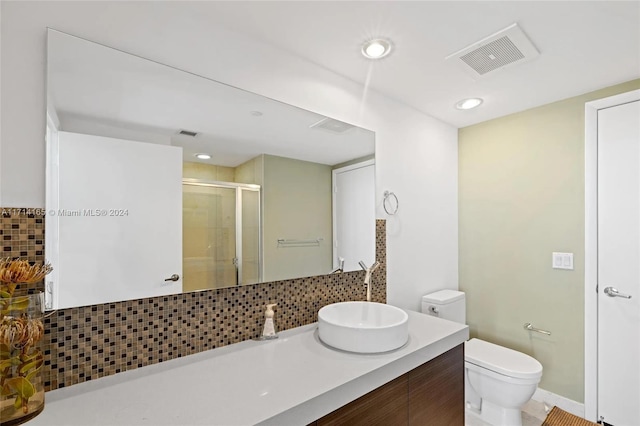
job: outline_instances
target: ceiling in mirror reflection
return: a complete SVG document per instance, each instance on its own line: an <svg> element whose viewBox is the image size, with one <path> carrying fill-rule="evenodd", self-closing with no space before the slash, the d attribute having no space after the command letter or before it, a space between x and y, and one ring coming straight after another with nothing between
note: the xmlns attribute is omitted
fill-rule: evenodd
<svg viewBox="0 0 640 426"><path fill-rule="evenodd" d="M48 72L48 111L56 117L61 130L183 147L185 160L235 167L263 153L329 165L335 165L374 154L373 132L314 113L148 60L56 31L49 31L48 50L56 55L49 55ZM197 160L196 153L207 153L213 157L209 160ZM180 135L180 129L199 133L195 137Z"/></svg>

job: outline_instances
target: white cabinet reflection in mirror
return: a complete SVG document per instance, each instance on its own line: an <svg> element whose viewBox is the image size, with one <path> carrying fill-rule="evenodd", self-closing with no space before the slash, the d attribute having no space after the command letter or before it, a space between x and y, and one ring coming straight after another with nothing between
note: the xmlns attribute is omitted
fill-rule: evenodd
<svg viewBox="0 0 640 426"><path fill-rule="evenodd" d="M182 281L164 281L174 274L182 275L182 213L181 208L182 152L180 148L57 131L57 149L58 171L54 179L50 179L49 191L58 197L48 197L47 226L47 237L52 244L47 244L47 253L57 273L47 281L53 283L53 291L48 294L47 307L56 309L176 293L182 290Z"/></svg>
<svg viewBox="0 0 640 426"><path fill-rule="evenodd" d="M374 135L371 131L60 32L49 29L47 67L47 181L49 210L110 208L129 210L129 217L81 218L47 216L45 247L57 274L52 276L54 303L49 306L59 308L119 301L187 291L209 289L327 274L333 270L334 227L340 227L340 221L332 223L332 205L353 216L355 208L366 213L341 229L350 231L337 239L340 256L347 258L345 270L359 270L358 260L371 265L375 248L375 213L373 172L368 173L367 198L361 190L332 203L332 170L374 159ZM152 149L182 152L182 172L152 171L154 167L162 168L155 153L107 154L87 145L74 154L78 165L58 161L55 143L57 132L91 140L115 140L135 151L150 144ZM208 194L194 193L194 186L181 183L188 178L208 186ZM319 240L318 244L279 246L278 240ZM179 254L171 263L158 253L168 245ZM101 226L111 220L116 224L134 223L134 213L140 225L119 229ZM142 270L142 258L158 259L159 265ZM99 178L118 187L107 190L93 183ZM82 291L69 284L75 273L83 283ZM169 207L181 219L161 217ZM150 236L135 237L137 228L149 230ZM175 274L181 277L179 281L157 282ZM156 196L162 201L162 213L150 198ZM65 197L73 192L78 197L71 206ZM135 271L118 270L123 264L139 269ZM167 193L181 187L178 199ZM74 248L67 239L73 236L79 237ZM108 257L109 249L121 258ZM148 182L146 188L131 182ZM70 229L71 225L83 223L79 229ZM178 240L169 242L167 234ZM85 187L77 192L74 185Z"/></svg>

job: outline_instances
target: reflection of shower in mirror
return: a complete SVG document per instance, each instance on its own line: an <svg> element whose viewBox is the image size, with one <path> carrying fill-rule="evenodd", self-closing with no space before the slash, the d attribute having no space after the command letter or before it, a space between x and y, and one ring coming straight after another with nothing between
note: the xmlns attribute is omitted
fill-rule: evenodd
<svg viewBox="0 0 640 426"><path fill-rule="evenodd" d="M183 184L183 291L217 288L261 282L260 217L260 186L256 185L231 182L221 182L192 179L184 179Z"/></svg>

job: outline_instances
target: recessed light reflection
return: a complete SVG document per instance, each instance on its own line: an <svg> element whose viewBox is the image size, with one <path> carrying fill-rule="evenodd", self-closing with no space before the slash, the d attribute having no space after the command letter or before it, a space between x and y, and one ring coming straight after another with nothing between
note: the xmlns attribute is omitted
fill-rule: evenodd
<svg viewBox="0 0 640 426"><path fill-rule="evenodd" d="M477 107L483 103L483 99L479 98L470 98L459 101L455 106L456 108L462 110L466 110L471 109Z"/></svg>

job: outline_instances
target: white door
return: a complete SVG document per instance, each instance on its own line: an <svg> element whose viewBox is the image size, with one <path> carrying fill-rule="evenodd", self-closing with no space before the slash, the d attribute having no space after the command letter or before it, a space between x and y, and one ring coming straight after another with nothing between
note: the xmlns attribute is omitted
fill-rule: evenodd
<svg viewBox="0 0 640 426"><path fill-rule="evenodd" d="M65 132L59 132L56 153L59 167L51 173L55 188L51 193L55 194L48 202L48 225L51 218L56 224L50 228L57 235L51 235L47 229L50 252L48 256L54 267L52 302L48 307L55 309L96 304L177 293L182 291L182 280L164 281L174 275L182 276L182 148Z"/></svg>
<svg viewBox="0 0 640 426"><path fill-rule="evenodd" d="M640 426L640 100L598 111L598 417L608 424L619 426Z"/></svg>
<svg viewBox="0 0 640 426"><path fill-rule="evenodd" d="M333 268L339 267L340 258L344 259L344 271L350 271L360 270L359 261L363 261L367 266L371 266L375 261L375 185L374 164L372 160L341 168L333 171L333 235L334 240L333 255Z"/></svg>

